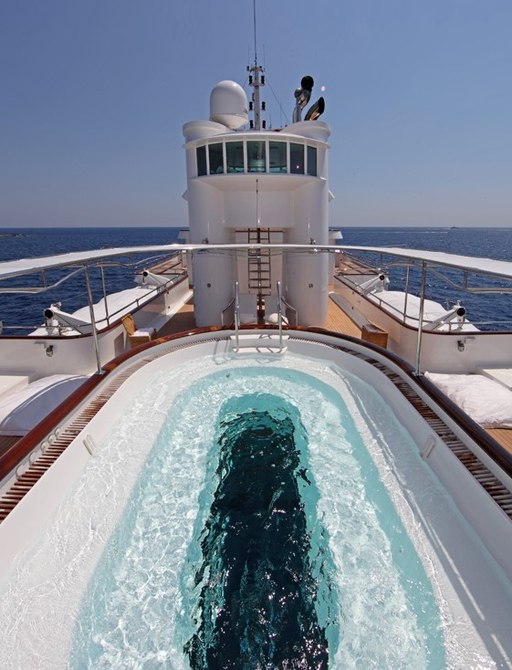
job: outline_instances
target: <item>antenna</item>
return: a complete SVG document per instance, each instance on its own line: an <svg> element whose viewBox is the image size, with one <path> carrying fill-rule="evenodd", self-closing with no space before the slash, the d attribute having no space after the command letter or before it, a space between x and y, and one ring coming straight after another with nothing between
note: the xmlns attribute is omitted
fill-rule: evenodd
<svg viewBox="0 0 512 670"><path fill-rule="evenodd" d="M257 65L257 31L256 10L256 0L253 0L253 23L254 43L255 65Z"/></svg>
<svg viewBox="0 0 512 670"><path fill-rule="evenodd" d="M249 73L249 84L254 90L252 95L252 99L250 103L250 108L254 113L254 122L251 122L251 127L259 131L263 125L265 129L265 121L261 122L261 111L265 109L265 103L260 103L260 87L265 85L265 81L264 70L262 66L258 65L257 52L257 31L256 8L256 0L253 0L253 22L254 44L254 65L246 67Z"/></svg>

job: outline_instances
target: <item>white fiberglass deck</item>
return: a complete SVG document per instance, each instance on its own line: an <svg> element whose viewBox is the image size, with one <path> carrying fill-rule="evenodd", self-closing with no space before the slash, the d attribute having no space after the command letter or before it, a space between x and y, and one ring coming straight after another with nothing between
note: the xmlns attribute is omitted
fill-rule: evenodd
<svg viewBox="0 0 512 670"><path fill-rule="evenodd" d="M193 577L188 558L199 552L190 543L208 513L213 487L208 478L216 468L213 448L220 409L228 399L257 393L272 394L297 408L307 435L307 457L318 492L316 515L325 532L332 563L339 629L330 642L330 667L425 668L508 667L512 657L509 623L512 617L512 595L509 583L443 490L389 404L368 383L329 361L288 354L280 358L269 356L201 356L179 364L169 355L157 361L152 377L140 384L108 437L98 447L85 470L38 538L16 561L0 589L0 625L4 633L0 656L1 668L163 667L188 668L183 646L193 632L192 611L197 605L188 586Z"/></svg>

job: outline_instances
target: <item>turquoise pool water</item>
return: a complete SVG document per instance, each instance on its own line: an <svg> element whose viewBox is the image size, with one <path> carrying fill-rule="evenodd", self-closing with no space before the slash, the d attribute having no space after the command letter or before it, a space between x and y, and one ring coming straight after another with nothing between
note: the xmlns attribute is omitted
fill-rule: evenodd
<svg viewBox="0 0 512 670"><path fill-rule="evenodd" d="M411 439L381 398L368 385L345 372L341 383L353 398L349 409L342 393L315 376L294 369L250 362L218 365L210 358L160 374L133 410L143 417L148 410L163 414L160 433L146 438L153 444L125 508L88 583L73 636L70 664L75 668L133 668L273 667L282 649L291 650L290 667L305 667L310 649L317 668L444 668L446 663L441 619L430 581L371 454L378 448L398 448L429 476ZM239 660L238 665L222 665L214 649L225 631L232 647L226 651L229 658L252 658L251 643L267 650L257 664ZM375 420L364 426L352 415L362 395ZM182 389L167 408L159 400L178 378ZM241 561L247 568L239 570L238 588L231 588L231 579ZM270 486L251 486L259 473ZM265 450L283 449L278 459L269 458ZM242 504L235 496L249 494L254 497ZM246 478L251 457L259 462ZM137 419L132 412L126 419L127 425ZM245 509L242 521L233 514ZM236 593L245 593L243 602L237 601ZM279 599L279 608L266 606ZM283 530L282 518L292 522ZM293 566L284 565L292 553Z"/></svg>

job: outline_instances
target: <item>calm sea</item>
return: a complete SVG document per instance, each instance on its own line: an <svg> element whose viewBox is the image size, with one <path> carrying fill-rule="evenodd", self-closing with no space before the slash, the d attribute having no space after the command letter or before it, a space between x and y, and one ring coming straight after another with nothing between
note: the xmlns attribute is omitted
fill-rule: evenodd
<svg viewBox="0 0 512 670"><path fill-rule="evenodd" d="M0 261L100 248L174 243L178 240L179 228L80 228L0 229ZM400 246L512 261L512 229L464 228L380 228L343 228L343 243L351 245ZM72 280L38 297L6 294L0 295L0 319L7 325L35 326L42 322L42 311L53 301L62 301L64 310L70 312L84 305L84 295L79 286L79 281ZM428 297L434 298L448 306L459 298L466 307L471 320L479 323L497 319L508 322L506 328L512 327L512 299L505 294L483 295L468 294L452 288L451 282L460 283L463 276L453 273L444 276L428 275ZM123 268L110 268L107 273L107 282L111 290L120 290L131 286L133 273ZM404 270L400 268L391 268L391 288L399 282ZM99 275L95 280L95 300L101 297ZM419 274L411 277L411 288L418 288ZM52 282L63 275L54 272L48 280ZM494 286L498 283L488 280L486 285ZM132 263L134 258L125 258L126 263ZM381 258L373 258L374 262L381 264ZM12 331L4 330L4 334L17 334ZM21 285L23 280L17 280L16 284Z"/></svg>

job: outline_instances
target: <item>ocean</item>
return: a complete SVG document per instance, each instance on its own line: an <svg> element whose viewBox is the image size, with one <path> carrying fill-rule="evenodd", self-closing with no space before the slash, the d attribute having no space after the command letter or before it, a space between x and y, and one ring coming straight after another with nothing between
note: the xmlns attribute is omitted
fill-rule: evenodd
<svg viewBox="0 0 512 670"><path fill-rule="evenodd" d="M180 228L139 227L135 228L46 228L0 229L0 261L56 254L100 248L160 244L170 244L178 240ZM512 260L512 228L447 228L349 227L342 229L343 244L354 245L405 247L492 258L508 261ZM512 329L512 301L506 293L479 295L465 293L452 287L450 282L461 283L463 279L461 273L448 273L441 276L428 273L427 297L438 300L448 307L459 298L468 311L468 318L485 330L492 329L489 321L501 321L500 329ZM6 326L23 326L24 330L42 323L42 312L52 301L60 300L63 310L70 312L84 305L84 294L78 290L79 280L70 280L56 289L37 296L5 294L0 296L0 318ZM111 291L130 287L132 274L124 268L110 268L107 273L107 283ZM398 288L404 271L398 268L390 268L391 288ZM411 286L413 291L419 287L419 273L411 274ZM101 299L99 274L94 285L94 298ZM485 286L498 286L496 280L486 280ZM5 334L21 334L21 331L3 329ZM16 285L28 285L25 279L15 281ZM372 261L381 266L383 259L376 257ZM53 273L51 281L61 277L62 273Z"/></svg>

